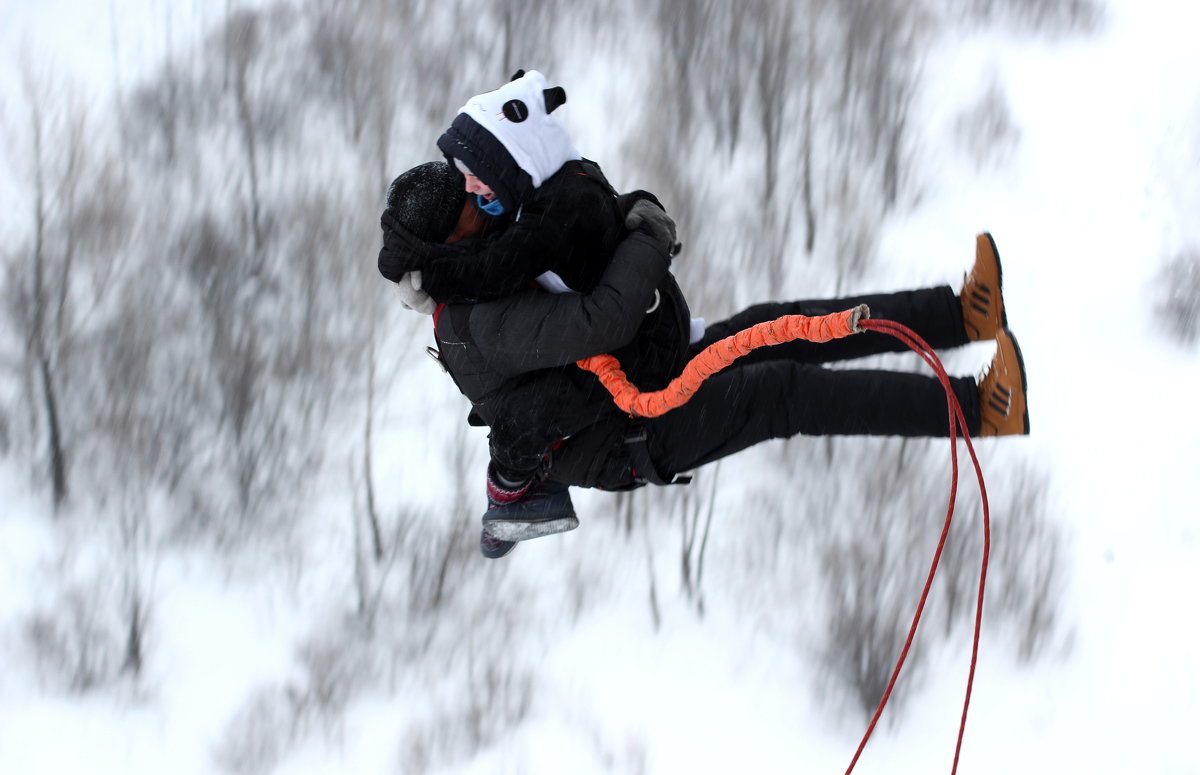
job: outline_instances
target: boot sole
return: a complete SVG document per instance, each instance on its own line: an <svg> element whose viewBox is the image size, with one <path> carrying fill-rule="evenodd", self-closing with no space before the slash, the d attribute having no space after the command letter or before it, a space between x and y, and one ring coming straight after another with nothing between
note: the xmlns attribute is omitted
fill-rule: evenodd
<svg viewBox="0 0 1200 775"><path fill-rule="evenodd" d="M1000 329L1007 329L1008 325L1006 304L1005 306L1003 302L1003 271L1001 257L995 241L990 232L984 232L996 261L997 271L997 292L1000 300L1001 312Z"/></svg>
<svg viewBox="0 0 1200 775"><path fill-rule="evenodd" d="M481 555L487 559L500 559L509 555L516 547L517 545L514 541L510 546L505 547L503 551L499 553L492 553L490 554L486 552L481 548Z"/></svg>
<svg viewBox="0 0 1200 775"><path fill-rule="evenodd" d="M1011 342L1016 355L1021 381L1022 396L1024 400L1023 421L1023 429L1024 435L1029 435L1030 431L1030 425L1028 409L1027 384L1027 376L1022 352L1016 337L1006 327L1005 331Z"/></svg>
<svg viewBox="0 0 1200 775"><path fill-rule="evenodd" d="M964 327L967 331L968 339L972 341L989 341L995 334L986 333L993 330L986 320L983 325L977 326L971 325L965 318L965 310L968 305L976 314L983 314L988 305L995 302L1000 309L999 322L995 327L995 333L1008 328L1007 309L1004 303L1003 288L1003 270L1001 257L995 241L990 232L983 232L979 235L986 238L995 261L996 271L996 286L994 290L995 298L974 296L968 298L963 296L964 312Z"/></svg>
<svg viewBox="0 0 1200 775"><path fill-rule="evenodd" d="M576 529L579 524L578 517L572 516L540 521L516 521L484 520L484 526L494 537L500 540L517 542L554 534L566 532Z"/></svg>

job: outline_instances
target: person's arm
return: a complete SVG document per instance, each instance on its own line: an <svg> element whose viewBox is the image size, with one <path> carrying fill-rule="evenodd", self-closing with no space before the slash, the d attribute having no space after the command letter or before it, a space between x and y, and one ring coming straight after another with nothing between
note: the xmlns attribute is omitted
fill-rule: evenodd
<svg viewBox="0 0 1200 775"><path fill-rule="evenodd" d="M548 182L523 206L518 220L508 223L503 232L486 239L466 240L452 244L431 246L430 256L421 266L423 289L439 303L473 303L503 298L527 288L532 281L564 256L570 256L576 240L596 238L597 219L612 211L613 203L604 201L607 194L597 185L565 176L561 181Z"/></svg>
<svg viewBox="0 0 1200 775"><path fill-rule="evenodd" d="M533 203L523 213L520 221L508 224L500 234L487 238L465 239L452 243L429 242L418 237L387 211L382 215L383 244L378 257L378 270L387 279L397 283L410 272L421 272L424 289L437 301L451 304L476 302L502 298L525 288L537 276L547 269L552 259L569 249L571 213L552 199L546 203Z"/></svg>
<svg viewBox="0 0 1200 775"><path fill-rule="evenodd" d="M424 289L437 301L443 303L473 303L503 298L528 287L535 278L549 268L552 258L567 250L566 224L548 212L523 213L520 221L508 224L503 233L488 239L475 239L439 246L433 258L424 265L422 272Z"/></svg>
<svg viewBox="0 0 1200 775"><path fill-rule="evenodd" d="M634 337L647 311L654 303L655 290L668 271L670 260L667 243L642 231L633 231L620 243L599 284L590 294L567 293L551 294L531 289L504 300L476 305L471 314L471 328L475 343L500 373L513 375L533 370L570 364L582 358L616 349ZM479 335L487 331L486 339Z"/></svg>

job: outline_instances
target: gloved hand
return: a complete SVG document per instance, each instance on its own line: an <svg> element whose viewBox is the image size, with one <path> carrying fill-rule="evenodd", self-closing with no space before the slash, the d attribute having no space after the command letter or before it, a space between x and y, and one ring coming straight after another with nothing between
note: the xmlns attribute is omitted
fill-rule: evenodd
<svg viewBox="0 0 1200 775"><path fill-rule="evenodd" d="M663 209L649 199L639 198L633 204L626 215L625 224L629 230L640 230L664 244L671 256L676 256L682 247L676 238L676 228L675 223Z"/></svg>
<svg viewBox="0 0 1200 775"><path fill-rule="evenodd" d="M420 269L433 257L436 246L419 239L394 218L391 213L385 211L380 219L383 230L383 245L379 252L378 267L385 278L394 282L399 282L404 274Z"/></svg>
<svg viewBox="0 0 1200 775"><path fill-rule="evenodd" d="M407 309L423 314L429 315L433 313L437 305L427 292L421 290L421 271L412 271L404 274L396 284L397 292L401 299L401 304Z"/></svg>

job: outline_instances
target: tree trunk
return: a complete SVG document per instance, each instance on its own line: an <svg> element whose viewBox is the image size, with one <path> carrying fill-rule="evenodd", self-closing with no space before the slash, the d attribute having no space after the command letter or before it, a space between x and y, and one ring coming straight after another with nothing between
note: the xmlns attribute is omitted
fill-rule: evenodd
<svg viewBox="0 0 1200 775"><path fill-rule="evenodd" d="M59 423L57 403L48 357L43 354L40 358L40 366L42 389L48 428L48 462L51 475L53 504L56 510L62 505L67 495L66 463Z"/></svg>
<svg viewBox="0 0 1200 775"><path fill-rule="evenodd" d="M377 511L373 483L372 432L373 423L374 389L376 362L374 344L374 330L370 337L370 351L368 355L367 396L366 416L364 426L364 480L367 516L370 524L374 556L377 562L382 561L384 552L380 524Z"/></svg>

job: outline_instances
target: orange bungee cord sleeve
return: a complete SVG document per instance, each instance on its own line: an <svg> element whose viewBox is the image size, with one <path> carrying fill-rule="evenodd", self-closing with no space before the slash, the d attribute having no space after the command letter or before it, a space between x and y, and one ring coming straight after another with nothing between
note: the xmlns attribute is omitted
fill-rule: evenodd
<svg viewBox="0 0 1200 775"><path fill-rule="evenodd" d="M822 316L789 315L758 324L712 344L699 353L686 365L681 374L662 390L643 394L629 381L616 358L605 353L576 361L579 367L596 374L602 384L612 395L618 407L635 417L657 417L686 403L706 379L755 349L800 339L816 342L825 342L863 331L858 322L869 317L869 309L865 304L851 309Z"/></svg>

